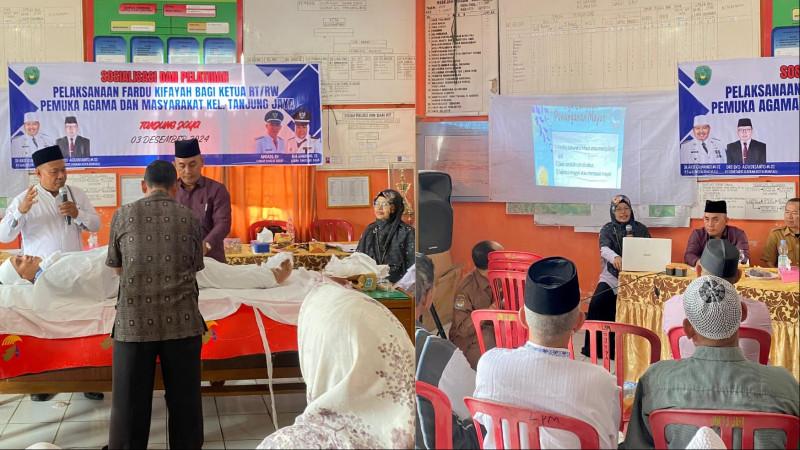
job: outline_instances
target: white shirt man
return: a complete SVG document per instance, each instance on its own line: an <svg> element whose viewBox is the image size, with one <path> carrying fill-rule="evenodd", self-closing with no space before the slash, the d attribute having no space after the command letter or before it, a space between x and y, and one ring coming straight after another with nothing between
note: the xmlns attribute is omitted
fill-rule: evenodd
<svg viewBox="0 0 800 450"><path fill-rule="evenodd" d="M680 146L680 162L683 164L725 164L727 161L725 147L719 140L710 136L710 132L711 128L707 116L703 115L699 115L694 117L694 124L692 132L693 139L683 142Z"/></svg>
<svg viewBox="0 0 800 450"><path fill-rule="evenodd" d="M264 117L267 134L256 139L256 153L262 154L265 153L287 153L287 143L279 134L282 129L282 124L284 117L280 111L276 110L270 110Z"/></svg>
<svg viewBox="0 0 800 450"><path fill-rule="evenodd" d="M585 318L579 310L580 295L575 268L570 261L557 257L537 261L528 272L525 293L525 315L531 331L529 341L522 347L514 349L493 349L485 353L478 362L474 397L573 417L589 424L597 431L600 448L617 448L618 436L621 415L618 388L613 376L603 368L589 363L569 359L568 343L575 331L580 329ZM569 431L544 427L539 435L541 448L579 448L578 438ZM477 418L487 430L483 448L496 448L494 431L489 418L479 413ZM525 449L528 444L523 434L521 444ZM540 330L550 330L550 336Z"/></svg>
<svg viewBox="0 0 800 450"><path fill-rule="evenodd" d="M38 151L34 155L34 163L41 183L30 187L13 199L0 223L0 242L10 242L22 234L22 249L24 254L45 258L57 251L82 251L81 232L85 230L95 232L100 229L100 218L86 194L78 187L65 185L67 177L62 155L58 146L52 146ZM60 187L67 187L67 201L65 202L59 192ZM70 216L70 224L65 220Z"/></svg>
<svg viewBox="0 0 800 450"><path fill-rule="evenodd" d="M312 138L309 134L309 128L312 116L306 109L300 108L292 115L295 126L295 135L288 140L289 153L298 153L305 154L322 152L319 139Z"/></svg>
<svg viewBox="0 0 800 450"><path fill-rule="evenodd" d="M12 157L31 157L34 152L54 144L54 140L48 135L40 131L40 125L38 113L29 112L24 115L24 125L23 123L24 134L13 138L11 142L11 151Z"/></svg>

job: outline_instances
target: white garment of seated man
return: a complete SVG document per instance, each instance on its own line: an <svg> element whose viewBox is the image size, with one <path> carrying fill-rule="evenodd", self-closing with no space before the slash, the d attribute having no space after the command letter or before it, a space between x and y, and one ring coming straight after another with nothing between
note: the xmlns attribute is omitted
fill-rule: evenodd
<svg viewBox="0 0 800 450"><path fill-rule="evenodd" d="M483 355L478 362L474 397L521 407L552 412L581 420L593 426L598 433L601 449L617 448L620 413L618 389L613 376L603 368L586 362L571 360L567 349L544 347L528 342L524 346L514 349L494 348ZM558 449L580 448L578 438L568 431L544 428L540 434L541 448ZM478 420L485 426L484 448L497 448L491 418L478 414ZM528 449L527 437L522 435L521 446Z"/></svg>

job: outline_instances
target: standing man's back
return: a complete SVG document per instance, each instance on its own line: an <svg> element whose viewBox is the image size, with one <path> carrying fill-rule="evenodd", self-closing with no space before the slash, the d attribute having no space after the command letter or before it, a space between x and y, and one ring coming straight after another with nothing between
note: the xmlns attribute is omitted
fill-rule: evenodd
<svg viewBox="0 0 800 450"><path fill-rule="evenodd" d="M160 359L168 412L170 448L200 448L203 443L203 425L200 389L200 353L205 324L198 307L198 289L195 272L204 269L201 230L191 211L174 200L178 176L173 165L158 159L146 168L142 189L147 196L116 211L112 220L107 265L120 272L120 285L113 331L113 351L112 402L109 448L147 448L156 360Z"/></svg>
<svg viewBox="0 0 800 450"><path fill-rule="evenodd" d="M197 305L199 295L195 274L204 268L199 225L189 209L181 205L165 193L157 193L121 207L112 223L112 239L109 243L109 262L121 262L120 300L117 310L114 333L117 340L136 342L173 339L204 333L204 322ZM176 313L172 316L164 310L165 305Z"/></svg>

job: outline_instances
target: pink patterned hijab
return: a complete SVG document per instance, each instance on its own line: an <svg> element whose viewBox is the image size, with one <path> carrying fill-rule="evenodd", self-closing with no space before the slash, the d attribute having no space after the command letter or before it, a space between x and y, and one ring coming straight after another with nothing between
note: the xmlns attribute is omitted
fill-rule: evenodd
<svg viewBox="0 0 800 450"><path fill-rule="evenodd" d="M415 389L413 381L414 363L414 348L404 328L391 312L380 303L354 290L330 284L317 287L306 297L300 310L298 324L298 336L301 371L307 386L307 407L291 426L285 427L266 437L257 448L412 448L414 436Z"/></svg>

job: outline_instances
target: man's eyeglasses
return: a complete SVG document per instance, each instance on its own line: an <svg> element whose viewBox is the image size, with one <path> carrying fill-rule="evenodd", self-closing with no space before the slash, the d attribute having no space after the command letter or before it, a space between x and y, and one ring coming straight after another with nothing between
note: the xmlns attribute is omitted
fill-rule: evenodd
<svg viewBox="0 0 800 450"><path fill-rule="evenodd" d="M794 217L800 216L800 212L796 211L786 211L784 212L785 216Z"/></svg>

